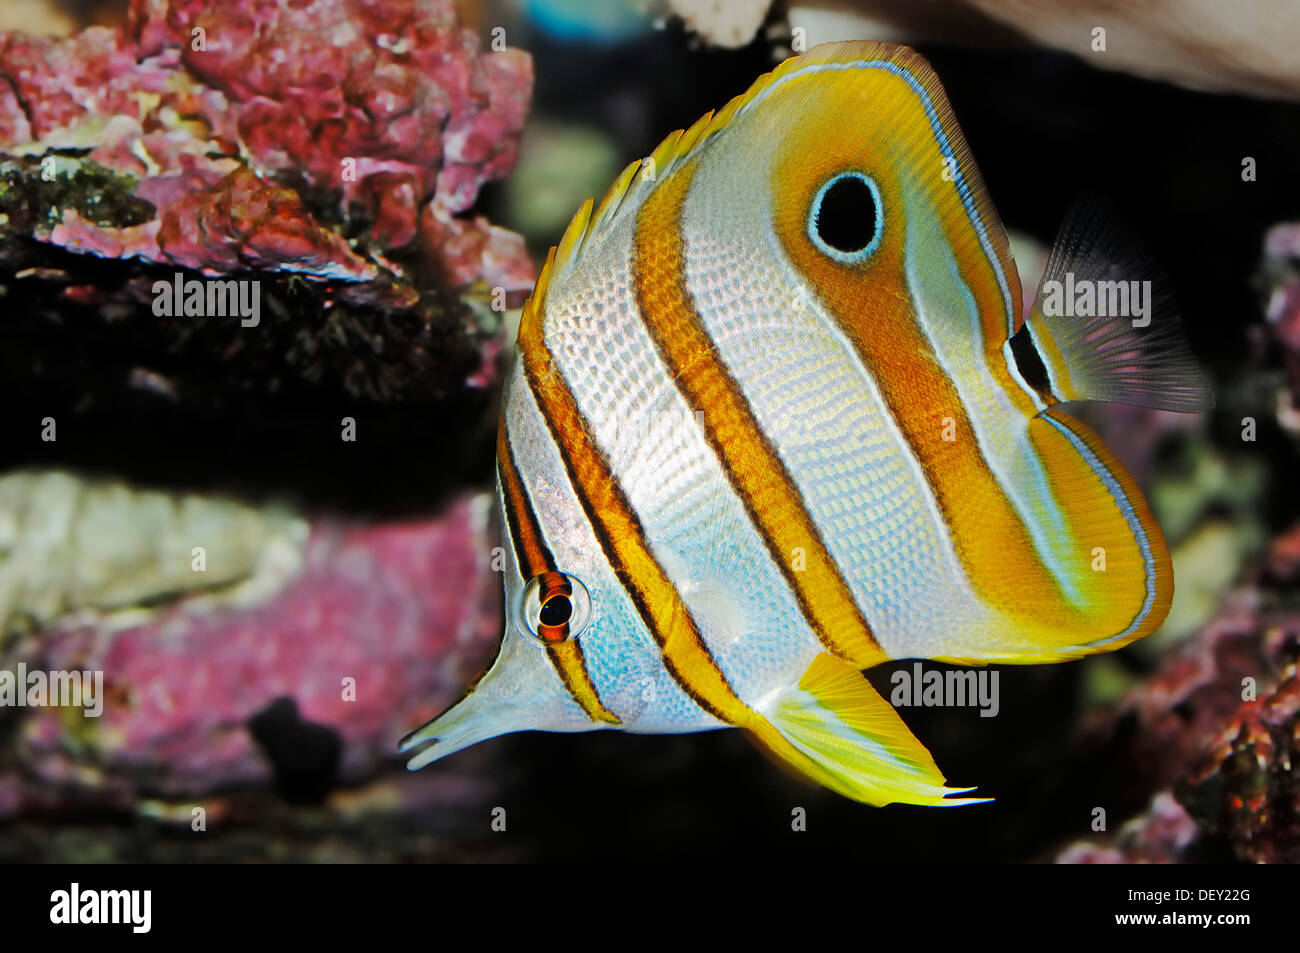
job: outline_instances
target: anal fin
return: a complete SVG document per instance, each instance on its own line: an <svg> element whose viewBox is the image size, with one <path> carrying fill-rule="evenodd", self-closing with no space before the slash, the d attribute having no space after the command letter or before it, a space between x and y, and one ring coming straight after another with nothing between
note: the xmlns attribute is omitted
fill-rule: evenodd
<svg viewBox="0 0 1300 953"><path fill-rule="evenodd" d="M849 798L877 806L896 802L930 806L953 806L985 802L987 798L950 798L974 789L948 787L928 750L915 738L889 702L881 697L857 669L826 652L815 659L796 686L778 696L763 714L768 723L755 733L772 752L816 781Z"/></svg>

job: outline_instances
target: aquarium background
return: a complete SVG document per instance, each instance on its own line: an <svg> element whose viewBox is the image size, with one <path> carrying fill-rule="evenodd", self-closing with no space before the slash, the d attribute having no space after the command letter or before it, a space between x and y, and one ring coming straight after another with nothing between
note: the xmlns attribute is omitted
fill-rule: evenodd
<svg viewBox="0 0 1300 953"><path fill-rule="evenodd" d="M1263 14L1231 38L1194 3L1183 22L1137 24L1098 13L1113 49L1094 51L1093 22L1053 27L951 3L909 23L867 5L783 8L738 2L717 19L626 3L312 0L291 15L265 3L3 1L1 16L0 144L0 668L104 671L104 715L50 707L0 709L0 861L502 861L833 856L912 862L1288 862L1300 859L1300 675L1300 85L1263 55L1297 24ZM1110 405L1078 409L1143 485L1172 550L1178 594L1158 633L1120 652L1057 666L1000 667L1000 710L908 708L905 719L955 785L975 785L995 803L962 810L863 807L787 774L736 731L677 736L519 734L488 741L415 774L404 771L396 740L451 702L492 656L501 623L491 478L499 381L520 304L574 210L673 130L722 105L788 54L800 25L812 39L876 38L915 43L938 71L1012 242L1028 295L1066 209L1084 192L1105 195L1170 275L1193 348L1217 394L1213 411L1187 416ZM178 272L262 282L260 321L157 315L148 289ZM869 675L887 693L891 665ZM1189 34L1208 52L1184 57Z"/></svg>

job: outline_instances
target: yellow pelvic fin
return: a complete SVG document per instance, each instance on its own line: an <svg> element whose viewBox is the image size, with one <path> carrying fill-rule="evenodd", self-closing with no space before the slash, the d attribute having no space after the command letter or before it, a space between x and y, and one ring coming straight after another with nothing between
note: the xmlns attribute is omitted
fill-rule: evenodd
<svg viewBox="0 0 1300 953"><path fill-rule="evenodd" d="M816 658L795 687L779 695L764 714L768 724L754 728L758 738L774 753L807 776L849 798L877 806L895 802L931 806L951 806L980 803L988 798L952 798L948 795L967 793L972 788L949 788L927 749L915 738L889 702L878 694L858 669L826 652Z"/></svg>

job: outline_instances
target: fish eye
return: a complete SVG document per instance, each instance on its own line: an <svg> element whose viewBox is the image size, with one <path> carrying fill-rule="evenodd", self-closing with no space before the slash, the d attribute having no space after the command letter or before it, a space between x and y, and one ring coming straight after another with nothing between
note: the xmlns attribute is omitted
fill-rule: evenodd
<svg viewBox="0 0 1300 953"><path fill-rule="evenodd" d="M539 614L539 621L542 626L554 627L567 624L572 615L572 604L567 596L557 592L543 602Z"/></svg>
<svg viewBox="0 0 1300 953"><path fill-rule="evenodd" d="M517 628L524 634L544 644L552 645L573 640L581 634L590 620L591 612L590 596L584 584L575 576L557 571L546 571L532 578L523 588L515 615Z"/></svg>
<svg viewBox="0 0 1300 953"><path fill-rule="evenodd" d="M821 186L813 200L809 215L808 235L819 250L838 261L849 263L858 263L874 252L879 243L883 225L883 213L879 190L874 180L861 172L851 171L836 174Z"/></svg>

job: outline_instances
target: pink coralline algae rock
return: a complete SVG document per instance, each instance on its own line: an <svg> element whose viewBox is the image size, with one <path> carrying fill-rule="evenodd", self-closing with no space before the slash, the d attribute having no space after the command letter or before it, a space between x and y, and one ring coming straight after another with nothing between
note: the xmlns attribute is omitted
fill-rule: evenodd
<svg viewBox="0 0 1300 953"><path fill-rule="evenodd" d="M250 269L301 273L344 281L366 281L378 276L378 268L355 254L341 236L319 225L293 190L270 185L245 168L239 168L213 185L166 205L160 220L125 229L90 223L71 210L65 210L63 223L50 230L50 242L71 250L85 250L109 257L135 256L149 259L154 246L162 259L181 267L212 273L231 273Z"/></svg>
<svg viewBox="0 0 1300 953"><path fill-rule="evenodd" d="M319 186L338 185L341 159L354 156L360 165L356 182L344 182L345 201L359 196L371 172L405 173L414 179L418 195L436 193L439 203L456 212L471 206L481 182L511 169L531 92L531 61L514 49L480 55L476 38L458 29L453 5L445 2L367 2L363 0L314 0L289 4L273 0L214 5L202 0L135 0L131 26L144 56L178 48L190 72L231 99L235 125L258 162L265 168L305 168ZM203 49L196 49L196 31L202 31Z"/></svg>
<svg viewBox="0 0 1300 953"><path fill-rule="evenodd" d="M375 276L376 269L353 255L341 237L315 223L295 191L268 186L250 171L240 168L210 190L186 197L168 208L158 235L159 245L171 261L193 269L215 267L226 272L244 268L287 269L294 265L319 274L346 279L363 279Z"/></svg>
<svg viewBox="0 0 1300 953"><path fill-rule="evenodd" d="M1133 715L1140 729L1134 741L1134 760L1158 783L1166 784L1180 777L1241 704L1244 678L1266 684L1279 667L1283 648L1277 643L1297 620L1279 616L1274 621L1262 612L1256 594L1245 589L1231 596L1228 604L1204 629L1168 655L1158 670L1124 701L1116 716Z"/></svg>
<svg viewBox="0 0 1300 953"><path fill-rule="evenodd" d="M62 222L36 238L105 257L129 257L215 272L244 268L293 270L333 280L370 281L378 264L407 279L387 254L404 248L433 259L450 285L480 279L518 295L529 290L534 271L520 238L479 218L458 217L474 203L483 182L503 175L513 166L532 88L531 58L519 50L483 51L475 35L459 28L452 0L241 0L227 4L173 0L134 0L127 32L94 27L66 41L0 34L0 152L35 156L53 149L89 150L89 160L138 179L137 196L156 205L156 219L118 230L65 211ZM279 193L282 186L299 192L298 205Z"/></svg>
<svg viewBox="0 0 1300 953"><path fill-rule="evenodd" d="M1212 747L1177 788L1178 797L1207 829L1228 839L1241 859L1259 863L1300 863L1300 782L1294 769L1300 758L1300 672L1292 664L1288 677L1257 700L1246 701L1220 731Z"/></svg>
<svg viewBox="0 0 1300 953"><path fill-rule="evenodd" d="M355 527L326 520L315 523L297 576L260 604L245 608L206 608L192 598L168 607L142 625L116 632L85 625L49 632L40 664L48 669L103 671L106 703L98 720L49 709L33 709L22 722L19 756L40 782L25 796L0 782L0 815L58 791L88 787L112 801L127 803L132 795L194 796L227 786L265 784L273 775L273 764L250 731L250 721L279 699L293 699L301 721L334 730L342 744L337 779L357 782L397 759L396 740L455 699L469 678L487 662L499 634L499 577L491 570L485 496L464 497L437 520Z"/></svg>

